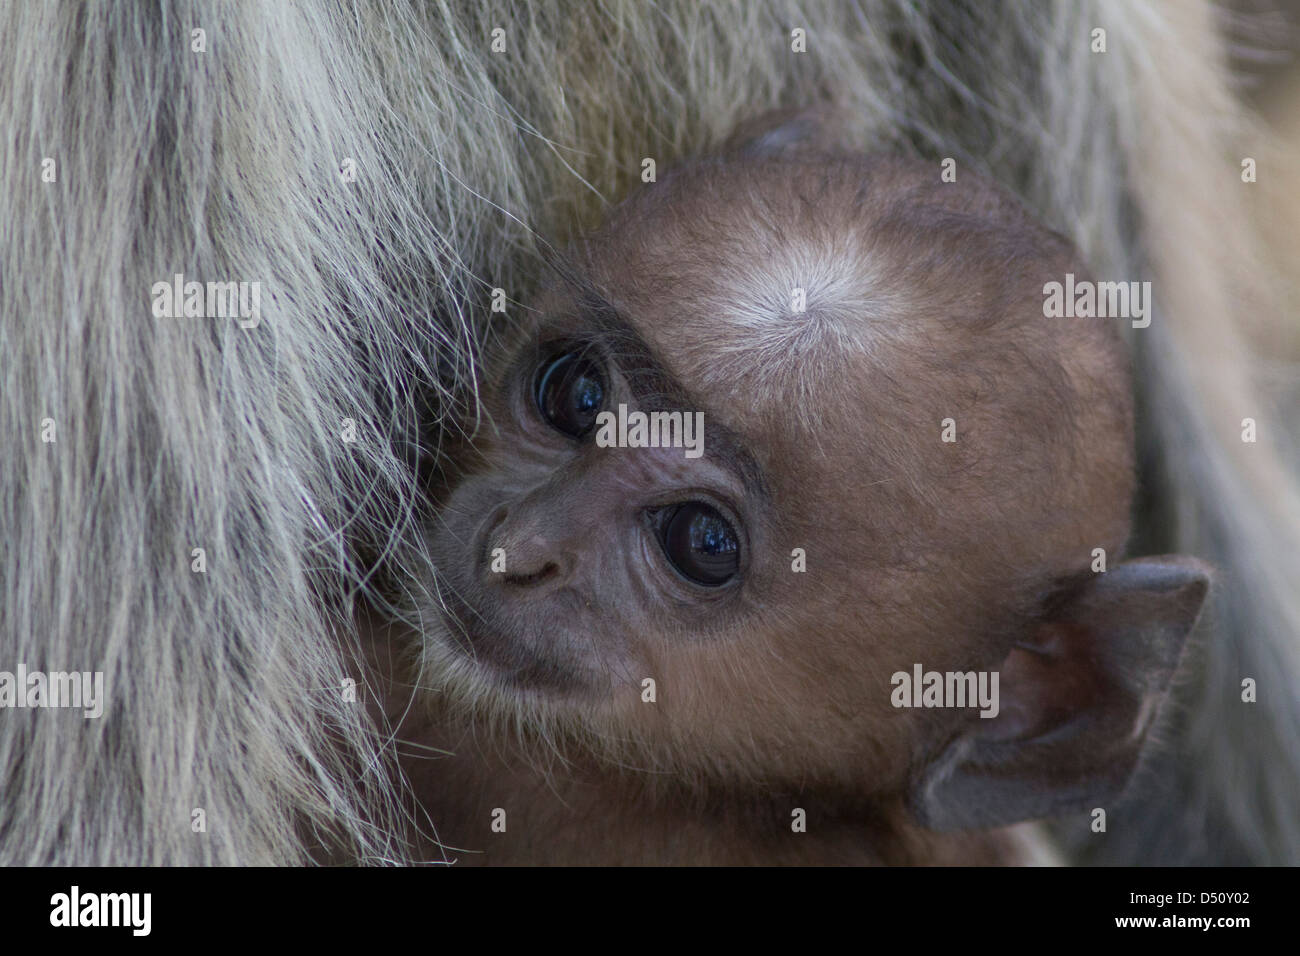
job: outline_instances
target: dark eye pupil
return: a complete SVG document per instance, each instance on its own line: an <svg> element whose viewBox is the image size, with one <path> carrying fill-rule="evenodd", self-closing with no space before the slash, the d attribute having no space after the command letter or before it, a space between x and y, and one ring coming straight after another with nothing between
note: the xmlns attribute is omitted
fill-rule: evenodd
<svg viewBox="0 0 1300 956"><path fill-rule="evenodd" d="M665 554L677 570L695 582L708 586L718 586L727 582L737 573L739 565L739 545L736 533L729 522L714 508L701 502L689 502L672 510L663 521L661 537Z"/></svg>
<svg viewBox="0 0 1300 956"><path fill-rule="evenodd" d="M570 352L543 363L538 370L535 386L535 396L538 409L546 421L562 433L576 438L584 435L591 430L604 401L604 384L596 365L576 352Z"/></svg>

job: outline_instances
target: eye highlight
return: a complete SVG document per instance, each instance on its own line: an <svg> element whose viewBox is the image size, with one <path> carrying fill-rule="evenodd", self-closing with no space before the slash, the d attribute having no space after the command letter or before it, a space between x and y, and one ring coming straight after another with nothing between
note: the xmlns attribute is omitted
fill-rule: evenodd
<svg viewBox="0 0 1300 956"><path fill-rule="evenodd" d="M665 555L676 570L691 581L707 587L718 587L728 582L738 573L740 558L739 536L729 521L715 508L703 502L691 501L665 509L658 516L657 526L660 542Z"/></svg>
<svg viewBox="0 0 1300 956"><path fill-rule="evenodd" d="M537 369L534 380L534 397L537 409L545 421L558 431L572 438L581 438L593 428L605 398L605 383L597 364L576 351L569 351L544 361Z"/></svg>

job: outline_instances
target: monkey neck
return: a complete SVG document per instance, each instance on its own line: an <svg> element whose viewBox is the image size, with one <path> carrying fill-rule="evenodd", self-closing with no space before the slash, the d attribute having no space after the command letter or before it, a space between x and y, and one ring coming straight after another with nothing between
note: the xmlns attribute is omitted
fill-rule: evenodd
<svg viewBox="0 0 1300 956"><path fill-rule="evenodd" d="M728 865L799 864L978 865L1038 862L1024 832L937 834L917 828L897 798L858 801L852 806L811 793L706 788L663 774L650 775L581 758L543 768L506 745L471 737L458 728L434 719L418 733L418 742L452 751L452 755L408 759L403 766L449 858L468 865L616 865ZM420 847L422 859L441 859L444 851L426 837Z"/></svg>
<svg viewBox="0 0 1300 956"><path fill-rule="evenodd" d="M934 834L915 825L897 796L855 800L814 791L770 790L751 785L708 786L685 774L649 773L577 753L547 760L460 721L411 699L412 676L400 672L403 640L363 615L359 623L366 662L381 697L369 700L382 724L396 729L403 769L419 802L420 834L413 836L418 860L455 860L462 865L598 864L795 865L978 865L1051 862L1045 841L1031 828L956 834Z"/></svg>

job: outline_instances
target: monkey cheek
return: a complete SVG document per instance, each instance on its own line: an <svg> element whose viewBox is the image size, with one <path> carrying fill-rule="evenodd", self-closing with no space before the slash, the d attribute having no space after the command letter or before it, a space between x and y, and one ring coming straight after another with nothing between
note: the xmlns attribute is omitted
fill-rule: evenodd
<svg viewBox="0 0 1300 956"><path fill-rule="evenodd" d="M468 660L484 679L484 687L497 694L544 697L551 701L588 700L607 694L611 685L611 675L618 664L604 654L594 629L588 604L572 590L561 589L540 600L516 601L499 588L487 587L469 573L444 591L443 607L436 610L447 616L449 625L428 638L442 643L452 654L429 654L435 665L461 669Z"/></svg>

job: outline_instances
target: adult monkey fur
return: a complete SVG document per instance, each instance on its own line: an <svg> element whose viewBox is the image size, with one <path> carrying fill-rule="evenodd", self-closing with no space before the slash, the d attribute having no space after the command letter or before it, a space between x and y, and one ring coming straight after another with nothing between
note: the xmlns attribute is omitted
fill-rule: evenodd
<svg viewBox="0 0 1300 956"><path fill-rule="evenodd" d="M1179 550L1214 561L1222 582L1162 758L1082 858L1118 862L1296 862L1300 851L1299 661L1300 498L1282 463L1282 425L1253 388L1241 321L1272 302L1245 216L1239 160L1267 152L1230 94L1214 12L1207 4L1039 3L705 3L463 4L436 5L5 4L0 10L0 111L14 127L2 144L1 421L13 447L0 476L0 663L105 670L109 704L98 722L65 712L6 710L0 742L0 863L295 863L328 855L370 862L407 860L407 801L388 759L390 744L337 689L354 668L347 638L355 604L371 589L372 555L417 554L415 444L436 445L438 418L459 403L471 354L467 330L485 316L492 286L523 300L538 273L535 234L562 238L626 192L648 155L662 166L715 145L739 123L770 109L833 100L855 118L854 142L984 170L1078 244L1098 275L1152 279L1157 310L1151 327L1133 336L1142 411L1146 531L1136 553ZM261 325L152 318L148 289L176 273L263 282ZM413 588L433 571L410 557L386 572ZM1241 678L1259 681L1260 703L1240 704ZM1244 417L1260 422L1259 444L1239 440ZM791 53L791 28L808 30L808 52ZM1089 51L1093 28L1107 29L1107 53ZM339 440L342 418L357 422L358 442ZM206 30L207 53L191 52L193 27ZM45 156L57 159L57 182L39 178ZM192 809L206 809L207 832L191 832ZM506 30L506 52L490 51L492 28ZM355 159L356 183L339 179L343 159ZM57 442L39 440L44 418L55 421ZM207 573L190 571L197 547L207 553Z"/></svg>

